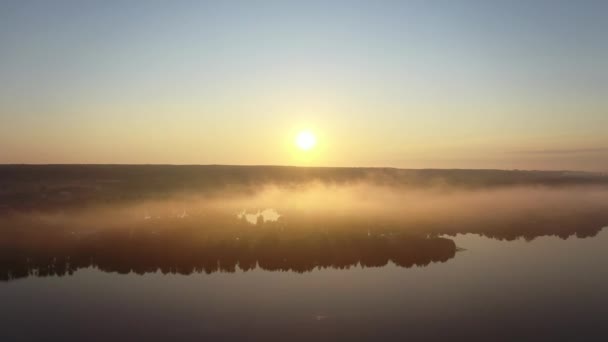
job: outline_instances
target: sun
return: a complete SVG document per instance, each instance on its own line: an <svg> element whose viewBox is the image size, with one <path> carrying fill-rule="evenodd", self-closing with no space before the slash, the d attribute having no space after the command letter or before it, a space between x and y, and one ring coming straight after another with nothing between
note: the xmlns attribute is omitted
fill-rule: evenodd
<svg viewBox="0 0 608 342"><path fill-rule="evenodd" d="M310 150L315 147L316 143L316 138L315 136L312 132L308 131L302 131L297 134L295 141L296 145L296 146L302 150L306 151Z"/></svg>

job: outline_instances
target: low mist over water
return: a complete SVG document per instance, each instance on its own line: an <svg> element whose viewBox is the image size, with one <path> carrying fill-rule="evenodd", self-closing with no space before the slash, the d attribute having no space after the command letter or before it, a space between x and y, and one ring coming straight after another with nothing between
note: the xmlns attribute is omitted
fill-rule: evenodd
<svg viewBox="0 0 608 342"><path fill-rule="evenodd" d="M397 229L413 234L453 234L457 233L502 234L506 237L575 234L574 225L594 225L601 229L608 204L608 176L594 173L475 170L426 170L202 166L2 166L0 170L0 218L7 228L19 226L33 226L78 232L111 229L124 229L161 223L168 226L190 225L199 229L221 229L222 225L262 226L267 225L293 229L315 230L339 225L366 230L384 228ZM520 227L536 227L530 232Z"/></svg>

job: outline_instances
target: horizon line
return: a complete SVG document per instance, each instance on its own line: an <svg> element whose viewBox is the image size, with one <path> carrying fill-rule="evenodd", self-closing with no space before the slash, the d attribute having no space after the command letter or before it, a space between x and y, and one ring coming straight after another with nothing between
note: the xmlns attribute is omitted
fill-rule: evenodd
<svg viewBox="0 0 608 342"><path fill-rule="evenodd" d="M600 174L607 173L608 170L599 171L583 170L553 169L523 169L515 168L511 169L489 168L409 168L389 166L315 166L293 165L269 164L188 164L166 163L0 163L0 167L5 166L174 166L178 167L182 166L219 167L274 167L297 168L312 168L355 169L384 169L407 170L437 170L454 171L458 170L465 171L499 171L522 172L566 172L581 173Z"/></svg>

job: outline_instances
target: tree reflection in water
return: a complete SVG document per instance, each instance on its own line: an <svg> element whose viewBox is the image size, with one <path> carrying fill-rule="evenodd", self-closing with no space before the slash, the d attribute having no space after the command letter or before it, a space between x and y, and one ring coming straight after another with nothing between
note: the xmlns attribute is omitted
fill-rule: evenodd
<svg viewBox="0 0 608 342"><path fill-rule="evenodd" d="M0 253L0 276L3 281L30 276L67 275L79 269L93 266L105 272L134 273L140 274L159 271L166 273L190 274L194 272L235 272L237 268L246 271L258 267L264 270L306 272L318 268L329 268L344 269L359 265L365 267L377 267L386 265L390 261L402 267L423 266L433 262L443 262L455 256L456 246L452 240L438 237L431 238L411 236L401 232L376 232L343 229L329 230L287 230L280 222L251 226L238 222L234 226L221 229L211 229L181 222L165 222L124 229L113 229L87 234L73 234L66 231L41 234L36 230L31 236L21 233L15 235L11 241L3 241Z"/></svg>
<svg viewBox="0 0 608 342"><path fill-rule="evenodd" d="M477 220L424 222L416 226L405 224L403 220L377 218L364 220L357 216L321 215L313 216L303 213L291 212L272 222L261 219L255 224L249 223L245 217L218 211L199 216L116 222L110 228L87 230L75 223L59 225L26 217L14 218L3 223L3 238L0 242L0 280L6 281L31 276L65 276L83 268L94 267L105 272L145 274L149 272L176 273L180 274L246 271L258 268L270 271L290 271L302 273L324 268L347 269L351 267L382 267L390 262L402 267L425 266L435 262L444 262L454 257L457 249L455 242L445 236L460 233L474 233L493 238L510 240L521 237L530 240L538 236L554 235L566 238L575 234L580 237L594 236L600 231L607 218L604 212L585 212L583 216L533 217L519 215L511 220L493 222L483 219Z"/></svg>

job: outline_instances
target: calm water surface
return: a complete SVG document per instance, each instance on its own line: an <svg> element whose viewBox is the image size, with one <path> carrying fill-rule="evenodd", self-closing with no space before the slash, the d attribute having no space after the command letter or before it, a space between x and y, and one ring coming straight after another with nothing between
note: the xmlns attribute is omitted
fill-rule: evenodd
<svg viewBox="0 0 608 342"><path fill-rule="evenodd" d="M390 262L381 267L362 267L356 264L347 269L329 267L300 273L292 271L271 271L258 268L245 271L180 274L156 272L123 274L102 271L95 266L78 269L70 276L30 276L0 283L0 296L2 303L0 341L58 340L179 340L230 339L234 338L250 340L278 339L302 340L369 339L384 338L392 340L414 339L435 340L453 339L498 340L602 340L606 335L604 323L608 313L608 233L604 230L593 237L564 239L548 236L531 240L502 241L472 234L460 234L451 238L460 249L445 262L432 262L425 266L402 267Z"/></svg>

